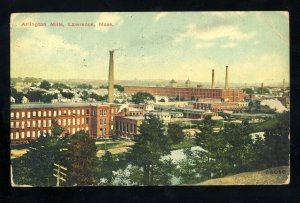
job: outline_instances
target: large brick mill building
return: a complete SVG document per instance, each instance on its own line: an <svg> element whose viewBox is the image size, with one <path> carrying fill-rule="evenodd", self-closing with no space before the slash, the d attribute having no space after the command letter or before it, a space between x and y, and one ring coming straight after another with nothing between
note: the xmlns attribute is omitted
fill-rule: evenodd
<svg viewBox="0 0 300 203"><path fill-rule="evenodd" d="M56 120L65 130L62 135L73 134L78 131L83 130L87 132L92 138L106 137L110 136L112 131L113 131L115 118L118 114L119 105L114 104L92 103L60 103L58 104L12 104L11 107L10 120L11 131L10 135L12 143L21 143L38 138L42 132L52 134L51 130L53 126L52 120Z"/></svg>

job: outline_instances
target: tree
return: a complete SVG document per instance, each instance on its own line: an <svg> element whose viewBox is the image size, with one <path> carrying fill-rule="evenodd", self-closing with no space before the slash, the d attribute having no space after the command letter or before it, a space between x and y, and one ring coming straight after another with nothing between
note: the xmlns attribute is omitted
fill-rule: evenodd
<svg viewBox="0 0 300 203"><path fill-rule="evenodd" d="M179 168L177 171L177 175L180 179L181 184L185 184L194 183L196 179L197 174L196 167L197 166L195 161L196 156L190 148L185 148L183 151L186 158L180 161L179 164Z"/></svg>
<svg viewBox="0 0 300 203"><path fill-rule="evenodd" d="M146 101L153 100L155 100L154 96L149 93L145 92L139 92L132 95L132 102L136 104L143 103Z"/></svg>
<svg viewBox="0 0 300 203"><path fill-rule="evenodd" d="M84 89L92 89L93 88L92 85L83 83L84 84L81 84L77 85L77 88Z"/></svg>
<svg viewBox="0 0 300 203"><path fill-rule="evenodd" d="M103 185L111 185L111 184L113 180L115 175L114 175L113 171L116 171L118 168L117 161L115 157L114 158L110 151L106 151L104 155L104 156L101 157L99 165L99 170L98 177L101 179L105 179L105 184Z"/></svg>
<svg viewBox="0 0 300 203"><path fill-rule="evenodd" d="M251 88L246 88L242 89L246 94L254 94L254 90Z"/></svg>
<svg viewBox="0 0 300 203"><path fill-rule="evenodd" d="M57 99L58 97L58 95L56 94L43 94L41 100L42 102L47 103L51 103L52 99Z"/></svg>
<svg viewBox="0 0 300 203"><path fill-rule="evenodd" d="M185 136L180 125L175 123L170 123L168 126L168 135L174 144L178 144L179 143L183 140Z"/></svg>
<svg viewBox="0 0 300 203"><path fill-rule="evenodd" d="M21 103L22 99L24 95L22 92L16 92L18 91L14 88L11 88L11 96L15 99L15 103Z"/></svg>
<svg viewBox="0 0 300 203"><path fill-rule="evenodd" d="M40 85L39 87L43 89L49 90L51 87L51 85L48 81L44 80L43 80Z"/></svg>
<svg viewBox="0 0 300 203"><path fill-rule="evenodd" d="M62 90L61 94L62 96L68 99L72 99L74 96L75 95L71 92L63 92Z"/></svg>
<svg viewBox="0 0 300 203"><path fill-rule="evenodd" d="M165 102L165 100L166 99L162 98L158 101L161 102Z"/></svg>
<svg viewBox="0 0 300 203"><path fill-rule="evenodd" d="M120 92L124 92L124 87L120 85L116 84L114 86L115 90L116 89Z"/></svg>
<svg viewBox="0 0 300 203"><path fill-rule="evenodd" d="M52 127L53 125L52 130L52 134L56 137L60 137L60 136L65 129L60 126L57 121L53 119L52 122Z"/></svg>
<svg viewBox="0 0 300 203"><path fill-rule="evenodd" d="M40 102L43 98L43 92L38 90L36 91L30 91L26 94L28 95L24 95L29 99L30 102Z"/></svg>
<svg viewBox="0 0 300 203"><path fill-rule="evenodd" d="M41 136L36 140L31 142L28 146L28 152L18 161L13 162L13 173L14 180L16 184L23 184L35 186L56 186L56 179L53 175L54 171L54 163L65 165L65 151L60 149L66 148L66 144L64 139L58 139L46 134Z"/></svg>
<svg viewBox="0 0 300 203"><path fill-rule="evenodd" d="M70 89L72 88L67 85L62 83L54 83L52 86L52 88L57 89Z"/></svg>
<svg viewBox="0 0 300 203"><path fill-rule="evenodd" d="M135 166L139 167L142 171L142 175L140 178L140 182L144 185L149 185L160 184L157 176L162 175L157 172L161 169L163 164L161 158L161 157L166 155L170 153L170 149L168 144L168 138L164 131L164 126L161 120L160 120L154 116L146 116L144 123L140 127L140 135L136 137L136 142L130 150L128 156L128 162Z"/></svg>
<svg viewBox="0 0 300 203"><path fill-rule="evenodd" d="M97 159L96 155L97 151L97 148L93 139L88 136L88 134L83 131L80 131L70 136L69 141L67 153L67 160L69 164L67 167L68 168L67 175L67 180L66 185L92 185L96 183L96 173Z"/></svg>

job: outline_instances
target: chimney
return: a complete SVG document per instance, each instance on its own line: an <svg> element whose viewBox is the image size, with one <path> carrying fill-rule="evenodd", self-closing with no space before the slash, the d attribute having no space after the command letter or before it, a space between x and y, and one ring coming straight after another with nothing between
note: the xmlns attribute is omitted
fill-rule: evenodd
<svg viewBox="0 0 300 203"><path fill-rule="evenodd" d="M226 66L226 70L225 79L225 89L228 89L228 66Z"/></svg>
<svg viewBox="0 0 300 203"><path fill-rule="evenodd" d="M114 99L114 68L113 55L114 51L112 50L110 51L109 52L110 56L109 63L109 68L108 85L108 101L109 103L113 103Z"/></svg>
<svg viewBox="0 0 300 203"><path fill-rule="evenodd" d="M211 88L214 88L214 69L212 69L212 77Z"/></svg>
<svg viewBox="0 0 300 203"><path fill-rule="evenodd" d="M283 79L283 91L285 91L285 79Z"/></svg>
<svg viewBox="0 0 300 203"><path fill-rule="evenodd" d="M263 83L261 83L261 94L263 94Z"/></svg>

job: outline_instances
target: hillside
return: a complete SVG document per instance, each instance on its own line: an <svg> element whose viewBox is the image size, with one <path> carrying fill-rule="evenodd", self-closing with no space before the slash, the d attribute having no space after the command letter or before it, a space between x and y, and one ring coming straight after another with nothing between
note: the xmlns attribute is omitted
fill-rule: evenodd
<svg viewBox="0 0 300 203"><path fill-rule="evenodd" d="M279 166L281 167L277 167L265 170L254 172L247 172L234 175L221 178L212 179L192 185L274 185L289 184L289 166Z"/></svg>

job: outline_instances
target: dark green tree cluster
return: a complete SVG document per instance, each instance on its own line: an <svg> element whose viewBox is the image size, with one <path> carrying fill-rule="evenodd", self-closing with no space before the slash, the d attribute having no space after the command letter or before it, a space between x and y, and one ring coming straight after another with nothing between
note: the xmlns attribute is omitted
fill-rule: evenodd
<svg viewBox="0 0 300 203"><path fill-rule="evenodd" d="M67 85L63 83L54 83L52 86L52 88L61 90L64 89L70 89L72 88Z"/></svg>
<svg viewBox="0 0 300 203"><path fill-rule="evenodd" d="M139 92L132 95L132 102L136 104L143 103L146 101L153 100L155 100L154 96L149 93L145 92Z"/></svg>
<svg viewBox="0 0 300 203"><path fill-rule="evenodd" d="M246 94L250 94L251 95L255 93L253 89L251 88L244 88L242 89Z"/></svg>
<svg viewBox="0 0 300 203"><path fill-rule="evenodd" d="M182 142L185 136L182 130L182 127L178 124L174 123L170 123L168 126L168 134L171 140L174 144L178 144L178 143Z"/></svg>
<svg viewBox="0 0 300 203"><path fill-rule="evenodd" d="M24 95L22 92L16 92L18 91L14 88L11 88L11 96L15 99L15 103L21 103L22 99Z"/></svg>
<svg viewBox="0 0 300 203"><path fill-rule="evenodd" d="M40 85L39 87L43 89L48 90L51 88L51 85L48 81L44 80L43 80Z"/></svg>
<svg viewBox="0 0 300 203"><path fill-rule="evenodd" d="M115 90L116 89L120 92L124 92L124 87L120 85L116 84L114 86Z"/></svg>
<svg viewBox="0 0 300 203"><path fill-rule="evenodd" d="M76 86L77 88L84 89L91 89L94 87L92 85L83 83L84 84L80 84Z"/></svg>

